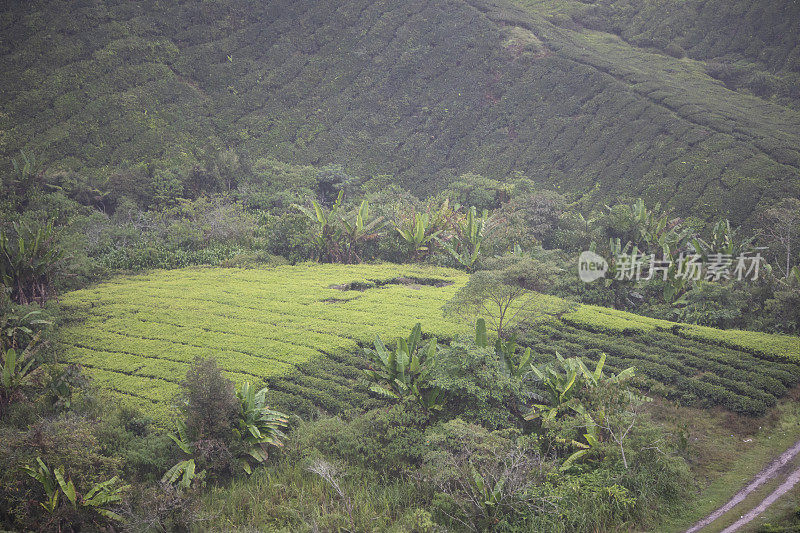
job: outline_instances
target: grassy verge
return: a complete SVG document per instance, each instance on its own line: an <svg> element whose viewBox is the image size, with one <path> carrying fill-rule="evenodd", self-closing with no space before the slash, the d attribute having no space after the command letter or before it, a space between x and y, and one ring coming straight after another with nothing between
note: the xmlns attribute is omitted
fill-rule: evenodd
<svg viewBox="0 0 800 533"><path fill-rule="evenodd" d="M787 399L779 404L771 416L759 419L750 419L717 413L693 413L691 422L687 422L691 453L696 463L692 465L700 487L692 507L683 509L679 515L667 517L658 530L666 533L683 531L724 504L777 456L795 443L800 435L800 401ZM776 487L777 483L767 483L763 487L725 516L708 531L717 531L730 524L746 510L756 505ZM679 425L678 418L668 414L662 421Z"/></svg>

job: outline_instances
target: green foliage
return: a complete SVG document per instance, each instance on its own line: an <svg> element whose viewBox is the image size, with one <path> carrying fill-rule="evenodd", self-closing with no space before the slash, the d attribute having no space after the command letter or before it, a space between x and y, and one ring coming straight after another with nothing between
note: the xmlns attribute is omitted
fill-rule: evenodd
<svg viewBox="0 0 800 533"><path fill-rule="evenodd" d="M250 476L254 467L263 464L267 459L267 445L282 446L282 440L285 436L281 429L288 425L286 415L270 409L266 402L267 388L255 391L247 381L234 393L233 383L223 377L214 359L210 358L202 359L198 358L189 370L183 384L186 398L185 413L186 421L178 421L176 433L169 436L183 453L192 456L173 465L162 477L162 481L176 485L181 490L187 490L203 482L207 472L215 476L230 475L234 469L240 469ZM198 471L198 464L205 467Z"/></svg>
<svg viewBox="0 0 800 533"><path fill-rule="evenodd" d="M370 410L347 421L337 417L327 417L318 421L301 424L293 435L303 457L313 459L324 457L336 462L394 477L413 472L419 465L423 456L429 448L426 443L425 429L431 419L416 402L409 401L377 409Z"/></svg>
<svg viewBox="0 0 800 533"><path fill-rule="evenodd" d="M546 403L534 405L530 413L525 416L528 421L541 417L545 423L554 419L562 412L567 409L573 409L580 413L580 403L576 402L577 396L584 387L590 389L620 384L633 377L635 372L634 367L629 367L616 375L606 376L602 373L607 355L602 354L594 370L590 372L579 357L564 358L556 351L556 361L552 361L537 367L532 365L531 368L543 387L546 393L545 397Z"/></svg>
<svg viewBox="0 0 800 533"><path fill-rule="evenodd" d="M241 409L237 423L237 427L233 430L236 437L244 442L246 447L245 456L241 460L243 470L249 475L253 472L248 460L253 459L257 465L263 463L267 460L267 445L282 447L282 439L286 436L280 429L286 427L288 420L284 414L270 409L266 402L266 396L267 388L263 388L256 392L247 381L237 392L237 396L241 404Z"/></svg>
<svg viewBox="0 0 800 533"><path fill-rule="evenodd" d="M454 226L454 233L450 239L442 242L443 246L457 262L460 265L470 271L478 259L485 236L488 216L488 212L485 209L479 219L476 209L473 205L463 219L456 219Z"/></svg>
<svg viewBox="0 0 800 533"><path fill-rule="evenodd" d="M25 224L13 224L12 229L0 228L0 281L4 287L10 287L12 299L21 304L36 302L42 304L54 294L53 284L54 278L65 255L56 242L56 231L51 220L46 224L33 228Z"/></svg>
<svg viewBox="0 0 800 533"><path fill-rule="evenodd" d="M239 406L235 393L234 383L224 377L214 357L198 358L193 361L187 372L182 386L185 392L185 402L186 428L192 440L215 439L224 439L233 429L239 410Z"/></svg>
<svg viewBox="0 0 800 533"><path fill-rule="evenodd" d="M374 341L376 334L383 339L407 336L410 327L422 320L431 334L442 340L474 332L468 323L442 317L442 306L464 286L468 279L458 271L417 266L377 265L307 265L256 269L189 269L118 278L115 282L65 294L61 302L66 311L86 318L61 330L58 338L65 349L61 361L81 364L94 383L131 406L137 406L153 414L160 425L170 427L171 398L180 391L178 382L196 356L214 352L225 377L239 384L264 378L270 384L269 402L284 411L313 417L323 413L343 414L355 407L375 408L379 404L364 384L357 384L365 364L363 358L347 356ZM764 379L774 380L762 386L778 399L796 382L795 366L763 365L760 360L795 362L800 351L790 336L692 327L597 306L570 306L558 298L534 294L530 309L541 319L533 326L520 327L518 340L538 356L572 353L597 361L601 352L608 353L607 365L616 372L635 365L640 376L658 383L666 396L693 405L705 398L705 392L690 385L698 374L710 372L743 383ZM444 285L384 283L399 279L435 279ZM503 381L510 370L487 344ZM505 358L524 374L519 357L525 353L519 348L514 357ZM366 290L341 290L354 281L365 284ZM522 269L525 277L536 270ZM395 320L382 320L390 314Z"/></svg>
<svg viewBox="0 0 800 533"><path fill-rule="evenodd" d="M435 338L428 342L427 348L423 348L421 324L417 323L407 338L398 337L395 349L389 352L378 335L374 342L375 349L367 351L373 361L370 369L364 371L368 379L373 383L370 390L388 398L401 399L408 397L414 398L425 411L440 409L445 400L441 389L430 384L430 375L436 368L437 342Z"/></svg>
<svg viewBox="0 0 800 533"><path fill-rule="evenodd" d="M345 190L341 190L336 200L328 212L318 201L312 200L313 210L295 203L295 207L309 218L318 227L314 240L317 250L317 259L324 262L332 262L349 264L362 262L359 250L363 243L376 238L382 219L378 217L369 222L369 202L364 199L352 215L344 214L342 204Z"/></svg>
<svg viewBox="0 0 800 533"><path fill-rule="evenodd" d="M395 228L403 239L410 247L412 251L412 258L418 257L421 252L429 252L428 244L440 234L441 230L430 232L429 215L426 213L415 213L413 217L409 219L405 219Z"/></svg>
<svg viewBox="0 0 800 533"><path fill-rule="evenodd" d="M140 205L170 205L178 199L265 184L281 192L252 200L272 205L298 202L290 180L326 202L351 185L334 166L319 176L329 190L316 190L301 180L314 172L284 172L275 160L323 165L336 161L357 175L390 174L417 193L449 188L466 204L493 208L508 195L508 177L521 170L535 182L579 193L596 188L593 199L597 205L623 191L636 191L706 219L721 210L739 224L760 200L791 193L797 174L797 114L781 105L730 90L707 72L735 88L741 86L763 95L797 93L792 40L777 43L775 35L793 35L788 22L797 18L788 3L777 6L665 1L611 3L519 1L537 11L532 15L508 6L494 6L475 20L472 6L461 1L450 10L430 12L401 4L375 4L365 18L360 3L316 3L298 7L284 0L275 6L195 2L156 5L134 16L127 6L15 5L1 24L12 45L2 51L7 64L3 155L7 160L22 148L51 163L54 174L65 171L81 175L88 197L112 193L102 201L108 207L123 195L138 198ZM289 52L301 33L338 46L304 44L304 63ZM719 67L652 53L651 47L718 62ZM592 30L579 31L566 12L573 13L580 26L620 33L624 39ZM747 32L738 32L722 21L746 21ZM272 32L253 31L264 19L272 22ZM553 2L561 19L542 17ZM108 188L94 186L110 173ZM454 43L450 28L463 28ZM394 41L395 34L408 34L401 44ZM427 53L403 55L404 51L425 49ZM302 33L296 20L308 22Z"/></svg>
<svg viewBox="0 0 800 533"><path fill-rule="evenodd" d="M468 422L477 423L489 428L503 428L516 427L521 421L525 405L530 399L523 388L521 380L510 372L505 360L493 347L483 347L476 345L473 339L462 335L439 350L433 384L441 389L446 399L443 417L460 417Z"/></svg>
<svg viewBox="0 0 800 533"><path fill-rule="evenodd" d="M0 429L3 446L0 450L0 481L5 489L0 492L0 506L9 512L4 518L12 529L27 530L63 530L69 526L93 529L109 525L110 516L97 510L107 510L118 513L117 506L124 491L117 479L106 485L102 483L115 478L123 469L123 458L113 456L105 442L101 441L95 421L68 413L64 416L34 420L23 432L4 425Z"/></svg>
<svg viewBox="0 0 800 533"><path fill-rule="evenodd" d="M35 358L33 349L34 343L32 343L24 350L19 353L14 348L10 348L2 352L2 365L0 365L0 418L6 411L8 406L14 399L17 392L30 378L32 373L36 368L38 362Z"/></svg>
<svg viewBox="0 0 800 533"><path fill-rule="evenodd" d="M553 466L536 449L512 431L488 431L482 426L468 423L457 418L431 428L426 434L430 449L425 455L421 473L424 479L435 487L437 492L433 502L435 508L452 527L467 527L473 530L486 530L501 524L508 527L515 522L522 528L524 522L540 512L553 512L555 505L533 488L544 483Z"/></svg>
<svg viewBox="0 0 800 533"><path fill-rule="evenodd" d="M51 515L56 513L60 504L58 495L62 495L61 504L65 505L69 504L75 511L79 507L113 521L122 522L122 517L107 507L122 502L122 495L129 486L116 486L119 480L117 476L102 482L96 483L83 495L78 493L71 479L65 479L64 467L49 468L38 456L36 465L23 467L26 473L40 483L45 492L46 499L39 504Z"/></svg>
<svg viewBox="0 0 800 533"><path fill-rule="evenodd" d="M529 371L529 366L532 356L532 352L530 348L526 348L522 356L516 361L516 355L517 345L515 334L510 340L506 341L501 338L497 338L495 344L495 352L501 362L502 367L508 376L519 378ZM482 317L476 320L476 326L475 343L478 348L488 348L488 339L485 321Z"/></svg>
<svg viewBox="0 0 800 533"><path fill-rule="evenodd" d="M21 350L25 349L32 344L34 339L43 327L52 325L52 322L39 317L43 316L42 310L38 309L30 310L24 307L17 309L0 304L0 345L3 350L10 348Z"/></svg>
<svg viewBox="0 0 800 533"><path fill-rule="evenodd" d="M514 324L532 320L537 314L534 309L536 299L535 292L545 292L552 278L552 270L543 263L527 258L506 257L501 259L487 261L483 268L471 275L467 284L457 292L444 308L445 315L457 315L469 320L476 316L487 318L498 337L502 338Z"/></svg>
<svg viewBox="0 0 800 533"><path fill-rule="evenodd" d="M505 183L470 172L460 176L448 185L446 192L453 201L461 205L475 206L478 210L483 211L498 208L509 199L511 186Z"/></svg>

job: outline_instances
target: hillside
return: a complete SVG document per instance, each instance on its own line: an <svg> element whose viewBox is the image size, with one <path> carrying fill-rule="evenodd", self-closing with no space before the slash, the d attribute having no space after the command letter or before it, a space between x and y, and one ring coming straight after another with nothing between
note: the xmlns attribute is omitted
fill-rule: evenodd
<svg viewBox="0 0 800 533"><path fill-rule="evenodd" d="M630 43L632 35L605 33L621 24L603 3L595 8L595 31L553 16L553 5L525 2L518 7L505 1L458 0L423 2L250 2L243 0L172 3L144 2L42 2L13 2L0 20L0 66L5 74L0 84L0 153L6 161L22 148L42 155L49 165L110 178L107 188L120 187L118 175L145 167L150 175L162 168L183 176L217 152L226 149L302 164L338 163L354 174L391 174L417 193L429 194L468 170L501 180L519 170L543 185L566 191L593 192L596 201L639 196L668 203L680 212L707 218L719 212L738 224L747 220L757 205L785 196L800 196L800 114L789 107L731 89L709 75L705 58L725 54L692 46L689 28L683 41L691 59L677 59ZM768 55L763 68L793 69L791 42L786 53Z"/></svg>
<svg viewBox="0 0 800 533"><path fill-rule="evenodd" d="M780 2L760 1L702 0L625 0L621 1L599 0L582 1L572 0L519 0L520 4L548 16L554 23L562 25L578 24L593 29L617 34L629 44L640 47L657 49L678 57L685 55L697 60L707 61L709 73L722 80L730 87L746 89L760 96L768 97L777 96L796 101L800 96L798 85L800 78L800 44L796 38L800 29L800 2L793 0Z"/></svg>

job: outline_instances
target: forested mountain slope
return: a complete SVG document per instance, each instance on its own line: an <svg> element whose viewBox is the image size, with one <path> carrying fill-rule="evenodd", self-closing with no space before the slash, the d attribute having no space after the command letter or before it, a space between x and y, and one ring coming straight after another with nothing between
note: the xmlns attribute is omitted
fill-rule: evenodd
<svg viewBox="0 0 800 533"><path fill-rule="evenodd" d="M742 223L760 202L787 195L800 196L800 114L791 108L730 89L707 73L707 64L647 51L610 34L584 29L575 24L555 25L548 9L477 0L439 0L412 2L245 0L167 2L77 1L10 2L1 22L0 153L7 160L22 148L41 154L50 165L106 175L146 164L143 175L153 178L156 167L182 177L216 151L227 149L299 163L339 163L355 174L392 174L416 192L429 193L466 171L474 171L500 180L519 170L541 183L566 191L593 192L599 201L618 196L641 196L667 202L681 213L702 216L720 212Z"/></svg>
<svg viewBox="0 0 800 533"><path fill-rule="evenodd" d="M583 0L518 0L519 3L537 12L546 14L554 23L568 26L574 23L594 29L617 34L627 42L636 46L657 48L679 58L685 54L694 59L709 61L708 71L731 86L746 88L761 96L781 96L796 100L800 98L800 43L797 38L800 28L800 0Z"/></svg>

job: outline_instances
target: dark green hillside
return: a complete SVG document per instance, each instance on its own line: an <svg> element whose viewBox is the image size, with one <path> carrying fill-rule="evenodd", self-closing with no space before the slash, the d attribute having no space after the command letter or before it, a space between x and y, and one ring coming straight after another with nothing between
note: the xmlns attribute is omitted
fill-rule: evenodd
<svg viewBox="0 0 800 533"><path fill-rule="evenodd" d="M108 187L125 190L132 181L157 190L188 179L192 168L205 165L214 154L227 149L299 163L339 163L355 174L392 174L417 192L430 193L468 170L501 180L518 170L543 184L567 191L596 191L596 199L642 196L667 202L685 214L709 215L718 211L741 223L759 202L788 195L800 196L800 112L731 90L707 74L705 64L646 52L610 34L558 27L540 15L500 1L369 2L365 0L252 2L229 0L172 2L13 2L1 18L0 155L9 158L23 148L41 153L50 164L113 177Z"/></svg>
<svg viewBox="0 0 800 533"><path fill-rule="evenodd" d="M593 0L587 1L565 0L520 0L521 4L548 15L557 23L575 22L586 27L617 34L632 45L657 48L675 56L687 55L692 58L709 61L709 72L730 85L746 88L761 96L779 95L795 99L800 98L800 44L797 37L800 32L800 3L796 0L621 0Z"/></svg>

